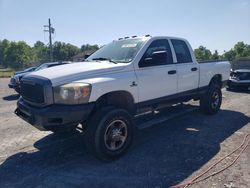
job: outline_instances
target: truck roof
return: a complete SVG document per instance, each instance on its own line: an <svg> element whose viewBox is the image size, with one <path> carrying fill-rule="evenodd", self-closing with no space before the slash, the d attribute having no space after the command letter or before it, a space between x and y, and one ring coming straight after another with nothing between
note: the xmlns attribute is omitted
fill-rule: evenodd
<svg viewBox="0 0 250 188"><path fill-rule="evenodd" d="M166 36L150 36L152 35L138 36L135 35L130 37L119 38L118 40L124 40L131 39L136 38L134 39L139 38L147 38L158 39L162 38L175 39L182 40L186 41L186 39L180 37Z"/></svg>

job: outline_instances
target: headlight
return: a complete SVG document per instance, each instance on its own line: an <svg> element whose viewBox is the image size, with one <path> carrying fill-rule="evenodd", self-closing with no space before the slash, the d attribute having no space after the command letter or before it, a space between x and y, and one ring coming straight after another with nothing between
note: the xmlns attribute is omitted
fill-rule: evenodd
<svg viewBox="0 0 250 188"><path fill-rule="evenodd" d="M19 77L15 77L15 79L16 83L20 83L20 81Z"/></svg>
<svg viewBox="0 0 250 188"><path fill-rule="evenodd" d="M91 91L91 85L86 83L72 83L68 84L60 86L53 88L54 94L54 102L58 104L78 104L87 103L89 100L90 95Z"/></svg>

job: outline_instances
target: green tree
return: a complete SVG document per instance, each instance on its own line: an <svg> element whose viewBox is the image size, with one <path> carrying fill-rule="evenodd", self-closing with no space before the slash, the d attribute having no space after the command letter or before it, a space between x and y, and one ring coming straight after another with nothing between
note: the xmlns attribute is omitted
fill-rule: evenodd
<svg viewBox="0 0 250 188"><path fill-rule="evenodd" d="M61 42L55 42L53 46L53 56L55 61L67 61L72 60L72 57L78 53L80 52L79 48L75 46L68 43L68 44Z"/></svg>
<svg viewBox="0 0 250 188"><path fill-rule="evenodd" d="M47 45L40 41L36 42L32 48L23 41L17 42L12 42L5 39L0 41L0 65L5 67L9 67L17 69L39 63L49 62L49 49ZM208 49L206 47L202 46L194 50L195 55L198 60L204 60L225 58L231 61L242 57L246 57L250 58L250 45L243 42L236 43L232 49L226 52L226 50L222 56L219 55L217 50L213 53ZM84 44L79 48L75 46L68 43L60 42L55 42L53 45L53 55L55 61L65 61L72 60L72 57L81 52L86 53L90 53L99 49L99 46L97 45Z"/></svg>
<svg viewBox="0 0 250 188"><path fill-rule="evenodd" d="M198 61L199 60L208 60L212 58L212 54L210 50L206 49L207 48L203 46L199 46L199 48L194 50L195 55Z"/></svg>
<svg viewBox="0 0 250 188"><path fill-rule="evenodd" d="M32 49L35 54L37 58L37 62L41 63L48 62L50 57L49 56L49 48L42 42L41 41L37 41L34 45L34 47Z"/></svg>
<svg viewBox="0 0 250 188"><path fill-rule="evenodd" d="M235 45L233 50L235 51L236 57L237 58L246 57L250 57L250 46L246 44L243 42L239 42L236 44Z"/></svg>
<svg viewBox="0 0 250 188"><path fill-rule="evenodd" d="M4 39L5 40L0 41L0 65L5 66L3 67L7 67L8 66L6 60L6 52L10 45L10 42L8 40Z"/></svg>
<svg viewBox="0 0 250 188"><path fill-rule="evenodd" d="M50 61L49 54L49 49L47 45L40 41L38 41L31 47L24 42L23 41L17 42L11 42L5 39L4 40L0 40L0 65L6 67L10 67L16 69L24 68L24 67L28 66L32 66L35 64L41 63L48 62ZM75 46L68 43L67 44L62 42L55 42L53 45L53 52L54 60L57 61L65 61L72 60L72 57L79 53L83 50L84 51L94 51L98 49L98 45L92 45L88 44L86 45L82 45L81 49Z"/></svg>
<svg viewBox="0 0 250 188"><path fill-rule="evenodd" d="M216 49L214 53L213 53L211 58L214 60L218 60L220 57L217 50Z"/></svg>
<svg viewBox="0 0 250 188"><path fill-rule="evenodd" d="M236 43L232 49L228 51L223 54L223 58L230 60L230 61L244 57L249 57L250 59L250 45L248 45L243 42L240 42Z"/></svg>
<svg viewBox="0 0 250 188"><path fill-rule="evenodd" d="M12 42L10 43L8 49L7 47L6 53L5 62L7 66L15 69L19 69L29 65L34 61L36 60L31 48L31 47L24 42L22 41L18 41L20 42Z"/></svg>
<svg viewBox="0 0 250 188"><path fill-rule="evenodd" d="M95 51L99 49L98 45L94 44L96 45L85 44L81 46L81 52Z"/></svg>
<svg viewBox="0 0 250 188"><path fill-rule="evenodd" d="M235 59L236 55L235 51L232 49L228 51L223 54L223 58L228 60L231 61Z"/></svg>
<svg viewBox="0 0 250 188"><path fill-rule="evenodd" d="M68 43L67 45L66 43L66 48L68 52L68 60L72 60L72 57L79 53L80 53L80 49L76 46L72 45Z"/></svg>

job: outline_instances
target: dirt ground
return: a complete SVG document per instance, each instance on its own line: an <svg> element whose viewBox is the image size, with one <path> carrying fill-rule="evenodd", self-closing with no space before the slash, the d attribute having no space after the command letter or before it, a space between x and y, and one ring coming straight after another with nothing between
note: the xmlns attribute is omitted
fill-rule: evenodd
<svg viewBox="0 0 250 188"><path fill-rule="evenodd" d="M223 102L221 111L218 114L211 116L204 115L197 111L190 112L179 117L136 132L134 143L128 153L123 157L116 161L108 163L101 162L94 158L86 152L83 141L83 137L80 133L64 136L59 136L49 132L42 132L34 128L19 118L13 113L15 109L18 97L13 90L8 88L9 79L3 78L0 81L0 187L61 187L83 187L90 188L101 187L105 188L118 187L166 188L194 177L199 174L216 161L236 148L240 145L245 135L250 132L250 94L242 92L230 92L223 89ZM217 188L250 187L250 145L236 163L225 171L202 182L189 186L190 187L212 187ZM218 170L233 160L234 155L218 165L212 172Z"/></svg>

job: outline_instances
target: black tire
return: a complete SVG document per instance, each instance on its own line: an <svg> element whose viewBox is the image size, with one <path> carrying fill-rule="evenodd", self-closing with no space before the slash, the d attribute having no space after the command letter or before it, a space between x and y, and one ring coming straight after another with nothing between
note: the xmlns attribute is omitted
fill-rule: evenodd
<svg viewBox="0 0 250 188"><path fill-rule="evenodd" d="M221 88L217 85L210 85L209 89L208 90L204 96L200 99L200 108L203 113L211 115L215 114L219 111L222 101L222 97Z"/></svg>
<svg viewBox="0 0 250 188"><path fill-rule="evenodd" d="M113 108L114 107L105 107L96 112L87 123L85 138L85 144L88 151L96 157L100 159L105 161L109 161L117 159L124 154L125 154L131 144L133 139L134 127L133 120L130 114L126 110Z"/></svg>

